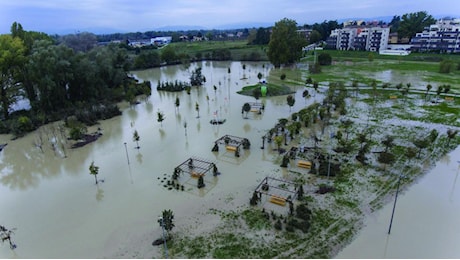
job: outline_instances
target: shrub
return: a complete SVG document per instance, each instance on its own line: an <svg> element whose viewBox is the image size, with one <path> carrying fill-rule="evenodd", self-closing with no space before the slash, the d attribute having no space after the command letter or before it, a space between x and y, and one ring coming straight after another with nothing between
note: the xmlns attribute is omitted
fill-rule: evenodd
<svg viewBox="0 0 460 260"><path fill-rule="evenodd" d="M87 129L87 128L83 126L75 126L70 129L70 134L69 132L70 139L75 140L83 139L82 138L85 133L86 135Z"/></svg>
<svg viewBox="0 0 460 260"><path fill-rule="evenodd" d="M34 130L34 127L32 122L29 117L25 116L21 116L17 119L16 124L13 128L13 132L17 135L21 135L23 134L31 131Z"/></svg>
<svg viewBox="0 0 460 260"><path fill-rule="evenodd" d="M321 53L318 57L318 63L321 65L331 65L332 61L332 58L330 54L326 53Z"/></svg>
<svg viewBox="0 0 460 260"><path fill-rule="evenodd" d="M286 78L286 74L284 73L280 75L280 79L283 80Z"/></svg>
<svg viewBox="0 0 460 260"><path fill-rule="evenodd" d="M440 66L439 71L441 73L446 73L446 74L451 72L452 71L454 67L454 63L450 60L444 60L440 62Z"/></svg>

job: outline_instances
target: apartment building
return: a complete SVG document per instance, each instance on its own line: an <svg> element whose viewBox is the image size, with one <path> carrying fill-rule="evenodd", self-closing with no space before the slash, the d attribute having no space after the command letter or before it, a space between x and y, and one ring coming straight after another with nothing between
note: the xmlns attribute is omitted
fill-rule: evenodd
<svg viewBox="0 0 460 260"><path fill-rule="evenodd" d="M445 18L439 20L434 24L427 27L421 32L417 33L411 40L412 47L412 51L427 52L454 53L460 53L460 19Z"/></svg>
<svg viewBox="0 0 460 260"><path fill-rule="evenodd" d="M372 27L347 27L340 29L336 29L332 31L330 35L326 41L327 45L327 48L341 50L355 50L378 51L383 49L387 49L390 30L386 27L380 27L374 26Z"/></svg>
<svg viewBox="0 0 460 260"><path fill-rule="evenodd" d="M343 50L348 50L352 48L357 31L356 28L345 28L341 29L334 29L326 40L327 47L332 49Z"/></svg>

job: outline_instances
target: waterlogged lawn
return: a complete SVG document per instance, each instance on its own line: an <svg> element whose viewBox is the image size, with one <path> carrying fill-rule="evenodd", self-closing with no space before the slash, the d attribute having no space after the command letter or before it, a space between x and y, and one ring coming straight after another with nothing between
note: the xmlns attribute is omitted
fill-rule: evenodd
<svg viewBox="0 0 460 260"><path fill-rule="evenodd" d="M357 147L349 154L337 155L342 157L341 173L332 179L315 175L314 181L294 171L290 172L291 177L304 184L308 191L302 201L312 213L308 231L303 233L300 229L288 230L286 223L290 221L288 216L262 212L261 208L248 206L244 209L224 211L220 210L212 210L207 214L216 214L222 221L216 229L207 234L201 234L195 237L177 236L167 244L171 247L171 256L176 258L331 258L341 248L350 242L361 226L364 214L363 208L372 211L380 208L387 197L395 192L398 180L398 174L404 173L404 178L400 180L402 189L424 174L422 166L432 164L445 154L460 144L460 135L449 141L444 130L460 126L458 119L458 112L460 108L460 98L435 104L429 102L434 95L432 90L426 99L424 91L412 92L404 96L393 87L399 82L392 82L393 88L387 89L378 88L374 90L367 88L349 89L347 95L347 114L343 117L334 117L329 127L340 128L342 118L354 119L349 140ZM353 79L359 80L361 84L372 82L372 76L363 76L367 73L376 73L382 70L398 70L402 74L423 73L436 76L437 64L408 61L383 61L371 62L362 60L351 65L341 64L323 68L323 73L311 76L316 81L340 81L349 82ZM272 72L268 80L273 87L300 85L304 84L305 73L295 69L279 69ZM407 159L407 147L414 147L413 140L428 136L431 130L429 124L442 125L436 144L430 144L427 148L421 149L415 158ZM360 164L354 159L360 146L357 135L365 130L373 136L369 139L370 151L366 156L369 164ZM387 135L395 137L395 144L388 149L398 158L394 163L386 165L377 161L378 154L385 150L381 140ZM335 193L317 194L311 191L317 189L319 184L330 183L335 189ZM250 94L255 86L248 86L242 90ZM273 225L279 220L282 224L281 231ZM439 75L446 80L453 75ZM458 91L458 86L454 85L451 92ZM381 127L384 119L389 124ZM286 80L279 79L284 72ZM281 155L273 160L281 161ZM389 99L393 94L397 99ZM433 129L440 129L434 125Z"/></svg>
<svg viewBox="0 0 460 260"><path fill-rule="evenodd" d="M329 66L321 66L322 73L309 75L314 81L321 82L336 82L340 81L349 86L354 79L361 84L370 85L374 80L378 83L389 83L394 86L400 83L410 83L414 85L421 85L425 86L428 84L434 85L432 91L434 91L438 85L447 84L451 85L451 92L460 92L460 85L458 79L460 76L460 70L454 68L452 72L445 74L439 72L439 62L433 62L386 60L377 60L371 61L359 59L360 60L336 60L333 55L333 64Z"/></svg>

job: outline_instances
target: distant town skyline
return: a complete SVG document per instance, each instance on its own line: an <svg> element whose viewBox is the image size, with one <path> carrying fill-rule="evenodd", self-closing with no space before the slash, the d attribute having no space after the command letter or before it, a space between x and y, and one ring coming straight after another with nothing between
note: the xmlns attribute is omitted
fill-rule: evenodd
<svg viewBox="0 0 460 260"><path fill-rule="evenodd" d="M174 0L166 1L144 0L26 0L18 1L0 0L0 34L9 33L11 24L16 21L20 23L25 30L44 32L50 34L62 34L86 31L98 34L102 33L155 31L164 28L187 28L218 29L241 28L250 26L259 27L267 27L284 18L295 20L300 25L318 23L328 20L341 20L351 18L357 18L368 19L378 17L388 17L421 11L425 11L436 18L447 16L460 17L460 1L444 0L433 1L427 0L387 0L383 1L367 0L287 0L283 1L265 0L224 0L220 1L204 0Z"/></svg>

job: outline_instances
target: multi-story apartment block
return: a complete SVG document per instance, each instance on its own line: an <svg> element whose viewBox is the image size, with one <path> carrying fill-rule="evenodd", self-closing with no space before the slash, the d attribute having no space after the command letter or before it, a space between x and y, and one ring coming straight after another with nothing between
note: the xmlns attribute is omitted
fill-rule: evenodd
<svg viewBox="0 0 460 260"><path fill-rule="evenodd" d="M336 49L341 50L357 50L378 51L382 49L386 49L388 45L389 33L389 28L383 27L348 27L341 29L336 29L332 31L329 37L326 41L328 48Z"/></svg>
<svg viewBox="0 0 460 260"><path fill-rule="evenodd" d="M417 33L411 40L412 48L413 51L428 52L453 53L460 53L460 19L445 18L439 20L434 24L427 27L421 32Z"/></svg>
<svg viewBox="0 0 460 260"><path fill-rule="evenodd" d="M330 48L340 50L349 50L353 45L355 35L356 37L356 32L357 32L356 28L344 28L342 29L336 29L332 31L330 35L326 41L328 48Z"/></svg>
<svg viewBox="0 0 460 260"><path fill-rule="evenodd" d="M304 36L306 40L309 41L311 33L312 33L312 29L301 29L297 30L297 32L298 34L303 36L303 38Z"/></svg>

